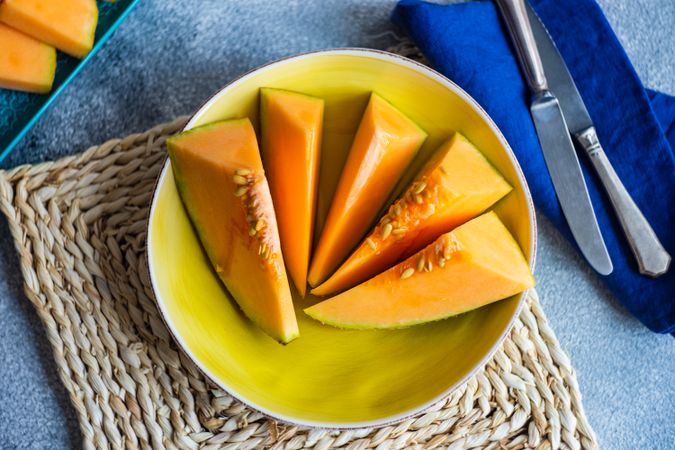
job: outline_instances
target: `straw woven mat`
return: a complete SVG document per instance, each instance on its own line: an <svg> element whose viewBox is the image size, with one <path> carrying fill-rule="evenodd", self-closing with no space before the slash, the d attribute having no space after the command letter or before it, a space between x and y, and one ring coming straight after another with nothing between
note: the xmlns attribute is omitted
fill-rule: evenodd
<svg viewBox="0 0 675 450"><path fill-rule="evenodd" d="M451 396L415 418L385 428L344 431L305 429L278 423L245 407L208 381L173 343L155 305L145 262L146 221L154 183L165 158L164 140L187 122L185 117L141 133L114 140L61 160L0 172L0 208L8 219L25 281L25 292L43 322L61 378L77 411L85 448L123 448L326 449L473 448L502 449L597 448L596 438L585 416L574 371L546 320L536 293L532 290L508 338L484 369Z"/></svg>

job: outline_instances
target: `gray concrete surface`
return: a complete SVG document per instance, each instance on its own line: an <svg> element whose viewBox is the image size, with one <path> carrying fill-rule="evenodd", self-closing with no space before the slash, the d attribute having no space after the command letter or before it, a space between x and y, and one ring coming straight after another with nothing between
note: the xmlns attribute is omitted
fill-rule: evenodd
<svg viewBox="0 0 675 450"><path fill-rule="evenodd" d="M192 2L144 0L3 165L35 162L86 149L89 145L144 129L195 109L206 98L233 77L266 61L305 50L344 46L386 47L391 41L386 32L392 29L388 19L394 0L266 1L226 2L215 0ZM652 334L621 308L576 254L544 218L540 218L540 240L537 272L540 294L549 319L576 367L586 411L604 449L675 449L675 339ZM22 291L22 280L4 219L0 219L0 448L73 449L82 446L74 412L58 379L44 331ZM675 4L670 0L600 0L605 11L646 85L675 95Z"/></svg>

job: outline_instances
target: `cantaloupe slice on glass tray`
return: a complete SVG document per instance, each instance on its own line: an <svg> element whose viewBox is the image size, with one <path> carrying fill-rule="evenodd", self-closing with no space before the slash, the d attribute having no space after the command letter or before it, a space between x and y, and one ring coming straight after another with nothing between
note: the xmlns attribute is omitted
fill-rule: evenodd
<svg viewBox="0 0 675 450"><path fill-rule="evenodd" d="M325 281L361 240L394 188L397 182L414 157L428 135L410 119L385 100L376 94L372 94L357 131L330 207L325 223L310 265L308 281L311 286L316 286Z"/></svg>
<svg viewBox="0 0 675 450"><path fill-rule="evenodd" d="M4 88L39 93L45 93L51 90L54 78L56 66L56 52L54 48L12 28L0 23L0 88Z"/></svg>
<svg viewBox="0 0 675 450"><path fill-rule="evenodd" d="M323 323L342 328L369 329L399 328L442 319L469 311L511 296L533 287L535 283L528 264L515 240L494 212L488 212L441 236L424 249L399 264L361 284L332 298L305 309L306 314Z"/></svg>
<svg viewBox="0 0 675 450"><path fill-rule="evenodd" d="M0 21L33 37L77 58L82 58L93 48L94 36L98 19L98 9L95 0L1 0L0 5Z"/></svg>
<svg viewBox="0 0 675 450"><path fill-rule="evenodd" d="M166 140L177 187L184 205L206 253L217 274L246 315L269 335L283 343L292 341L299 333L282 255L275 214L267 181L263 169L255 133L248 118L211 123L185 132Z"/></svg>
<svg viewBox="0 0 675 450"><path fill-rule="evenodd" d="M387 269L425 247L443 233L450 231L459 225L480 214L508 193L512 188L476 148L461 134L455 133L438 148L405 193L392 205L380 221L349 257L329 279L311 291L315 295L329 295L352 287Z"/></svg>

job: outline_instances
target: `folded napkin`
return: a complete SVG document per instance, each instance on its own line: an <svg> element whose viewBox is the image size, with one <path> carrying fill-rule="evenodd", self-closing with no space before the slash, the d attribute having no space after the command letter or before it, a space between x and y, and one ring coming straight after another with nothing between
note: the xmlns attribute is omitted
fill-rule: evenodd
<svg viewBox="0 0 675 450"><path fill-rule="evenodd" d="M529 0L548 30L565 60L590 113L602 144L616 171L670 254L675 256L675 166L672 150L675 146L675 98L645 89L598 5L592 0ZM434 67L465 89L490 115L508 140L524 171L536 205L570 241L574 242L559 205L547 170L529 111L530 95L521 73L506 31L492 2L476 2L442 5L413 0L402 0L394 11L393 20L407 31ZM614 267L614 272L603 279L619 301L651 330L660 333L675 333L675 267L657 280L642 276L610 205L609 200L586 158L581 156L589 191Z"/></svg>

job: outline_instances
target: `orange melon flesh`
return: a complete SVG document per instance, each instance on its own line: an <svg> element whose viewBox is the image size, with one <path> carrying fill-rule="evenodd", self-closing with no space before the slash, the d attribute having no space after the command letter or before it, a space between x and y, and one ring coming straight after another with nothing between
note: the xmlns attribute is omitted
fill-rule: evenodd
<svg viewBox="0 0 675 450"><path fill-rule="evenodd" d="M94 40L94 35L98 19L98 9L95 0L2 0L0 4L0 21L56 48L77 58L82 58L91 50Z"/></svg>
<svg viewBox="0 0 675 450"><path fill-rule="evenodd" d="M218 122L193 129L168 139L167 144L178 191L201 242L217 274L246 315L269 335L283 343L292 341L299 333L283 261L276 220L269 189L264 173L254 130L248 119Z"/></svg>
<svg viewBox="0 0 675 450"><path fill-rule="evenodd" d="M311 263L308 278L310 286L316 286L322 282L334 271L361 239L373 222L376 214L383 207L384 203L402 174L412 160L428 135L413 122L393 106L376 94L372 94L356 134L329 210L323 230Z"/></svg>
<svg viewBox="0 0 675 450"><path fill-rule="evenodd" d="M324 103L322 99L280 89L262 88L260 97L261 143L262 157L270 187L279 226L280 239L287 269L298 291L304 297L312 241L316 202Z"/></svg>
<svg viewBox="0 0 675 450"><path fill-rule="evenodd" d="M514 295L534 286L535 282L528 265L519 247L507 229L493 212L489 212L464 224L453 231L442 235L430 245L410 258L373 278L339 295L306 309L307 314L323 323L343 328L367 329L382 328L399 328L447 318Z"/></svg>
<svg viewBox="0 0 675 450"><path fill-rule="evenodd" d="M322 284L311 291L315 295L329 295L349 288L383 271L420 250L435 240L440 234L445 233L483 212L513 189L476 148L462 134L456 133L440 146L405 193L390 207L387 213L336 272Z"/></svg>
<svg viewBox="0 0 675 450"><path fill-rule="evenodd" d="M0 24L0 88L4 88L39 93L45 93L51 90L54 78L56 66L56 53L55 49L5 25Z"/></svg>

